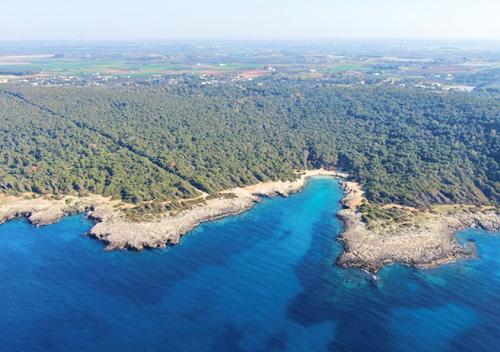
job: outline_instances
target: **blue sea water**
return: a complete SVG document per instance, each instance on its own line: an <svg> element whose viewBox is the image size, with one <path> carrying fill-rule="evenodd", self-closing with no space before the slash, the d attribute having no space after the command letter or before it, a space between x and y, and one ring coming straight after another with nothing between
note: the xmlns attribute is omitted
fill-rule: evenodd
<svg viewBox="0 0 500 352"><path fill-rule="evenodd" d="M343 193L337 182L327 178L311 179L305 190L288 198L267 199L244 214L204 224L185 237L180 245L163 250L105 252L101 243L83 236L93 224L82 216L69 217L56 224L45 227L34 227L22 219L0 225L0 351L325 351L496 351L500 349L500 237L476 230L461 233L462 240L473 239L478 247L479 259L461 262L426 271L395 265L383 270L376 281L362 271L341 269L333 265L342 248L336 239L341 227L335 216Z"/></svg>

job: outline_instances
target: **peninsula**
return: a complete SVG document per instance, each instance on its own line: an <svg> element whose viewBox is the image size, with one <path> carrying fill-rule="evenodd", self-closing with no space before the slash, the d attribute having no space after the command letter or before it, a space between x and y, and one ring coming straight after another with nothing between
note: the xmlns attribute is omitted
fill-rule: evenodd
<svg viewBox="0 0 500 352"><path fill-rule="evenodd" d="M385 214L375 219L367 219L367 213L372 206L364 197L360 185L354 182L342 182L346 193L343 199L343 208L339 211L338 216L345 227L339 239L344 243L344 251L337 262L340 266L360 268L372 272L377 272L385 265L399 263L422 268L429 268L467 258L473 258L476 254L474 245L471 241L464 245L460 243L456 237L458 231L470 228L479 228L489 231L500 231L500 209L493 207L479 207L467 205L437 205L424 209L389 204L381 207Z"/></svg>

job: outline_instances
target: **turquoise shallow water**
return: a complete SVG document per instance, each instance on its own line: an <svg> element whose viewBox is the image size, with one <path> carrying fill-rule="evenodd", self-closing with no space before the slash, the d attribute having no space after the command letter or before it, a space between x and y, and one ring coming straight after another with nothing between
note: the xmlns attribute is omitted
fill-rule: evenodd
<svg viewBox="0 0 500 352"><path fill-rule="evenodd" d="M0 225L0 351L365 351L496 351L500 345L500 237L473 230L462 233L461 238L476 240L480 258L425 271L399 266L385 268L376 282L363 272L337 268L332 263L342 249L336 238L341 226L335 216L342 193L338 183L331 179L317 178L311 180L305 190L288 198L266 199L247 213L202 225L184 238L180 245L168 249L137 252L104 252L102 244L83 235L93 224L82 216L69 217L54 225L37 228L20 219Z"/></svg>

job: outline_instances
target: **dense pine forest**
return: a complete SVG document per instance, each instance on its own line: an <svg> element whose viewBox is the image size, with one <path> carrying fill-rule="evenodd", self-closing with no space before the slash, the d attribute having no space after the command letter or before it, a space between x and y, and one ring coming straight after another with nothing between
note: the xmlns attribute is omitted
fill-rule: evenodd
<svg viewBox="0 0 500 352"><path fill-rule="evenodd" d="M194 197L200 190L210 193L233 187L269 180L293 178L296 169L324 167L345 170L364 185L368 199L378 203L397 203L418 206L441 203L500 204L500 111L499 96L492 94L437 93L406 88L357 87L336 87L317 82L272 80L261 82L231 83L215 86L192 84L127 87L28 87L3 85L0 90L0 191L8 193L24 192L49 193L97 193L133 202Z"/></svg>

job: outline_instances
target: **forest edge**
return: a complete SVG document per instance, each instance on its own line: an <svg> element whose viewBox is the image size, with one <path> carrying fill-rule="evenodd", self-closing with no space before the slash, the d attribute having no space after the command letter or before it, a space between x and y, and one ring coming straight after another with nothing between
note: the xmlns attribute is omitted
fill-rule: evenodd
<svg viewBox="0 0 500 352"><path fill-rule="evenodd" d="M0 195L0 223L19 217L26 217L30 223L39 226L53 223L68 215L85 212L89 218L96 222L87 235L105 242L107 250L126 249L162 248L180 242L181 237L202 223L243 212L251 208L262 197L287 196L303 189L308 178L318 176L331 176L339 180L345 192L341 208L337 214L343 225L343 230L339 237L345 250L337 260L337 264L343 267L351 267L376 272L386 265L396 263L424 268L428 268L462 259L474 257L476 253L473 242L460 243L455 234L462 229L476 227L491 231L500 231L500 214L498 208L490 206L438 205L424 209L405 207L393 204L384 205L384 209L393 209L398 216L393 219L380 221L367 221L360 209L366 209L368 203L359 184L350 180L349 174L332 170L318 169L299 172L296 181L270 181L220 192L214 197L203 194L192 207L168 215L162 214L153 219L137 221L127 217L126 212L132 205L98 195L53 197L28 194L21 196Z"/></svg>

